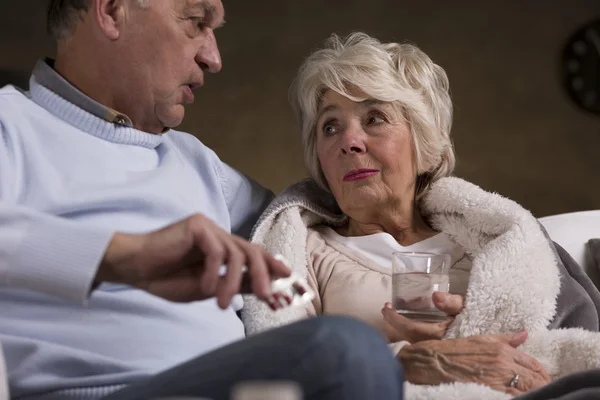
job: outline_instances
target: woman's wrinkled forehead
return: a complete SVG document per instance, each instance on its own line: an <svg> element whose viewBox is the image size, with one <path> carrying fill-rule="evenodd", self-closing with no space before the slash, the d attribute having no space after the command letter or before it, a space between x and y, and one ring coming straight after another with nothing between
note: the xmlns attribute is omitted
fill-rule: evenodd
<svg viewBox="0 0 600 400"><path fill-rule="evenodd" d="M317 104L316 111L318 116L322 114L338 102L331 100L333 94L336 94L350 101L358 103L364 101L369 100L369 97L355 86L346 85L342 88L334 88L324 87L319 90L317 96Z"/></svg>
<svg viewBox="0 0 600 400"><path fill-rule="evenodd" d="M318 98L316 113L317 119L327 112L334 111L343 108L343 103L347 104L350 102L355 103L361 109L368 109L375 106L391 110L403 117L404 117L404 107L397 102L386 101L374 98L367 95L355 87L353 87L343 93L340 93L333 89L326 88L322 90Z"/></svg>
<svg viewBox="0 0 600 400"><path fill-rule="evenodd" d="M345 97L355 102L359 102L364 101L371 97L367 94L357 86L352 84L347 83L345 84L339 86L341 87L331 87L324 85L317 92L320 102L322 102L328 94L336 93L341 96Z"/></svg>

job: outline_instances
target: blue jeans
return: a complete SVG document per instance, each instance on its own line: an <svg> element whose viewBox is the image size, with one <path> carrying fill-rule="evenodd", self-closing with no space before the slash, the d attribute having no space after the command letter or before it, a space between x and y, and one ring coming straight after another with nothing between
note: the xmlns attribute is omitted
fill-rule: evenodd
<svg viewBox="0 0 600 400"><path fill-rule="evenodd" d="M399 363L392 355L382 337L367 325L345 317L318 317L302 321L236 342L164 372L146 381L136 383L107 397L102 400L145 400L158 397L173 396L192 396L205 397L216 400L226 400L230 398L230 391L238 382L252 380L291 380L300 384L304 393L304 399L354 399L401 400L403 396L403 376Z"/></svg>

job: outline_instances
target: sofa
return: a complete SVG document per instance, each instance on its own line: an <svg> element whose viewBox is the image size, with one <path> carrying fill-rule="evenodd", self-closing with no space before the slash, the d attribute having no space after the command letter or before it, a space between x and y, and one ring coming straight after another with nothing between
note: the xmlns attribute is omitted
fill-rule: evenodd
<svg viewBox="0 0 600 400"><path fill-rule="evenodd" d="M589 249L587 245L590 239L600 239L600 210L577 212L554 215L541 218L539 220L553 240L565 249L585 271L597 287L600 288L600 270L590 253ZM9 398L8 391L7 378L1 345L0 347L0 400L4 400Z"/></svg>
<svg viewBox="0 0 600 400"><path fill-rule="evenodd" d="M600 210L585 211L553 215L541 218L539 220L546 230L551 238L568 252L587 274L595 285L600 289L600 260L594 260L588 242L593 239L600 239Z"/></svg>

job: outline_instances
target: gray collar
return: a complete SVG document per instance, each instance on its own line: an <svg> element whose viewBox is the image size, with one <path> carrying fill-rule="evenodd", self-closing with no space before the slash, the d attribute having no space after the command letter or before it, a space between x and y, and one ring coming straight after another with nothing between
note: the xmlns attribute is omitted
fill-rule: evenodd
<svg viewBox="0 0 600 400"><path fill-rule="evenodd" d="M120 125L132 127L133 124L130 118L126 115L118 112L99 103L83 93L71 84L53 69L54 60L48 58L44 60L38 60L33 71L33 76L39 84L50 90L64 99L87 112L106 121Z"/></svg>

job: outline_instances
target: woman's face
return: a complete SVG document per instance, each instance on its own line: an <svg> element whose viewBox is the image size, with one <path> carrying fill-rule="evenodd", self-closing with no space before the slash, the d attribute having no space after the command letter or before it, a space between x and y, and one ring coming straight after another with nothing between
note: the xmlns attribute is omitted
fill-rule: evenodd
<svg viewBox="0 0 600 400"><path fill-rule="evenodd" d="M394 206L414 201L414 190L416 174L413 157L412 136L408 124L401 114L400 110L391 104L373 100L368 100L357 103L328 89L319 108L316 128L318 157L327 182L341 209L351 217L365 212L369 213L378 210L372 207Z"/></svg>

